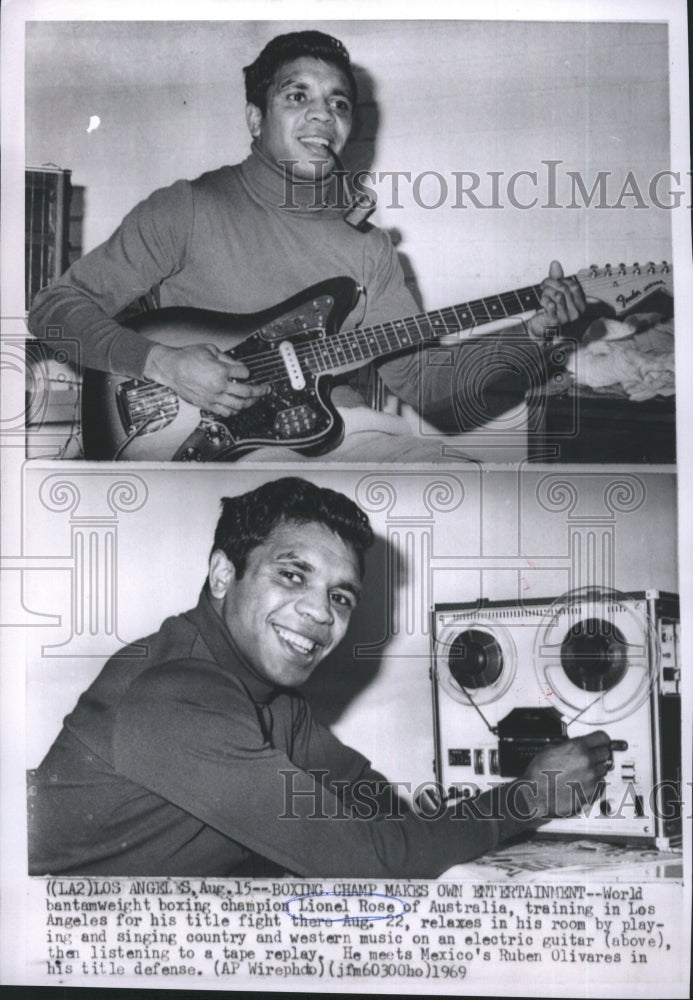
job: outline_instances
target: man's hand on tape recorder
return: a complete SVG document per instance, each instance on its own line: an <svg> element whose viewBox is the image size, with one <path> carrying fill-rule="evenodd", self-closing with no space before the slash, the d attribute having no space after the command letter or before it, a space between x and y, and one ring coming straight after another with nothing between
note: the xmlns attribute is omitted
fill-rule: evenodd
<svg viewBox="0 0 693 1000"><path fill-rule="evenodd" d="M568 816L575 812L580 803L592 800L599 786L613 767L613 752L627 749L627 742L619 740L611 740L606 732L600 730L549 747L535 756L522 778L524 791L539 815L545 818Z"/></svg>

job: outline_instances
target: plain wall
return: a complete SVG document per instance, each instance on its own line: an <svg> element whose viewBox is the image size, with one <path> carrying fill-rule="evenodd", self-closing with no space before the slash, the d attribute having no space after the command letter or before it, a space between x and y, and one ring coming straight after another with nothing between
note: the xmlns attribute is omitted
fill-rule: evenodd
<svg viewBox="0 0 693 1000"><path fill-rule="evenodd" d="M553 256L560 259L568 273L590 265L671 258L669 213L653 204L647 188L656 171L670 169L667 24L511 22L398 20L394 21L278 22L36 22L26 24L26 163L51 163L73 170L73 183L86 187L85 251L106 238L129 208L155 188L244 157L248 148L241 69L274 34L303 27L316 27L339 36L349 48L358 73L363 104L345 160L351 168L411 172L412 182L401 181L398 208L391 207L391 180L374 185L380 199L374 221L395 232L400 250L428 309L541 281ZM572 209L570 171L578 171L589 193L600 171L608 171L604 202L585 207L579 192ZM456 195L454 172L474 172L479 176L478 199L501 207L483 209ZM538 180L518 179L515 201L540 203L527 211L513 206L507 181L517 171L536 171ZM556 208L541 207L551 200L545 160L557 160ZM638 196L620 196L630 171L648 207L638 207ZM432 171L420 184L418 202L434 205L447 185L447 196L439 208L424 208L414 199L414 178ZM498 174L498 198L493 197L491 173ZM100 127L88 132L90 118L99 115ZM662 202L668 189L666 180L657 189Z"/></svg>

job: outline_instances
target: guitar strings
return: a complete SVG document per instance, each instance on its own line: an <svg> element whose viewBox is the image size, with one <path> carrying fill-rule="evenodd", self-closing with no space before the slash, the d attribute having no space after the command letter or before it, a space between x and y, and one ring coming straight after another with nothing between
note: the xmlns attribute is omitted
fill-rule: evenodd
<svg viewBox="0 0 693 1000"><path fill-rule="evenodd" d="M473 336L478 328L499 318L505 319L517 314L508 313L504 304L505 316L492 316L485 303L494 300L502 301L511 297L522 307L521 296L533 296L540 300L541 286L535 285L462 304L379 324L360 330L337 331L326 338L295 345L293 349L299 361L317 365L317 374L331 369L364 363L380 355L369 352L364 357L363 350L375 341L376 347L380 348L379 338L385 337L385 349L382 354L419 345L425 341L453 333ZM251 373L245 384L264 384L287 378L285 364L278 355L276 346L261 351L248 358L238 357L233 359L246 365ZM601 289L613 288L615 280L625 277L617 271L610 275L585 276L582 281L588 295ZM392 345L387 338L393 334L400 337L402 327L417 338L409 344L403 343ZM672 273L673 268L667 264L668 271L645 272L641 277L656 279L658 273ZM465 326L457 313L471 315L472 323ZM485 315L474 315L482 307ZM431 321L431 317L436 317L436 326ZM348 358L347 349L352 356ZM355 353L361 351L360 357Z"/></svg>
<svg viewBox="0 0 693 1000"><path fill-rule="evenodd" d="M370 353L359 356L355 353L359 345L353 345L353 337L358 331L335 332L325 341L311 342L294 346L295 353L299 361L314 362L317 373L348 365L365 363L380 355ZM286 378L286 369L281 359L277 360L277 351L275 347L274 351L263 351L248 359L234 358L247 366L251 372L251 377L244 381L248 383L266 383L272 381L275 376L279 380ZM388 344L386 353L421 345L428 338L423 335L419 341L412 341L410 345L401 343L395 346ZM459 333L459 324L446 325L442 333ZM351 359L346 355L347 348L352 355ZM387 332L383 329L380 334L387 336Z"/></svg>
<svg viewBox="0 0 693 1000"><path fill-rule="evenodd" d="M477 328L500 318L510 318L512 314L506 313L501 317L491 315L482 300L474 300L463 305L453 306L371 326L362 330L339 331L330 335L326 341L313 341L293 347L298 359L310 362L308 355L312 351L314 361L319 362L319 353L327 360L322 370L326 371L333 367L362 363L380 355L409 347L417 346L427 340L433 340L444 335L466 332L466 336L472 336ZM277 363L276 348L254 354L250 359L235 358L248 366L258 382L268 383L275 374L279 380L287 377L283 362ZM400 342L393 345L387 339L392 333L401 336L397 328L403 326L408 333L419 337L409 344ZM377 348L379 337L386 337L385 350L365 355L356 341L367 347L369 341L375 341ZM500 300L504 297L514 296L521 306L520 294L531 293L538 298L538 285L492 297ZM466 326L456 314L463 310L473 317L473 322ZM485 315L475 316L474 312L479 306L483 307ZM444 323L435 327L430 318L435 316L437 324ZM362 352L360 358L354 351L358 347ZM351 351L352 357L347 357L345 347ZM255 385L255 378L244 380ZM451 319L446 321L444 315L449 314ZM422 331L422 321L426 326Z"/></svg>
<svg viewBox="0 0 693 1000"><path fill-rule="evenodd" d="M320 361L316 354L327 355L327 365L321 370L368 361L374 355L358 357L354 351L360 345L352 343L359 338L365 347L368 338L388 337L390 332L397 333L396 327L402 325L421 336L420 343L429 338L421 330L421 321L427 326L430 333L436 336L464 332L471 337L476 329L497 318L489 314L485 301L515 297L520 303L520 295L533 293L539 298L540 286L528 286L524 288L483 299L473 300L467 303L380 324L361 330L339 331L329 336L328 340L296 345L294 349L298 359L310 362L308 355L312 352L314 361ZM251 372L251 377L246 381L253 384L286 379L286 372L283 362L277 362L276 349L257 353L248 363L241 358L237 359L246 363ZM454 314L451 323L445 322L442 330L438 327L434 329L428 317L467 311L473 315L477 307L482 307L486 315L473 318L479 321L466 328ZM615 279L625 277L617 272L610 275L585 276L582 281L588 294L601 289L613 288ZM387 350L406 349L407 345L393 346L387 343ZM672 273L672 267L666 272L657 271L649 275L654 279L658 273ZM345 347L349 348L353 356L350 360L346 355ZM330 358L330 349L334 354L334 358ZM500 318L511 318L507 315Z"/></svg>
<svg viewBox="0 0 693 1000"><path fill-rule="evenodd" d="M394 328L403 324L417 334L422 334L419 344L429 338L421 330L421 320L425 323L435 338L450 333L464 334L468 337L474 336L477 330L498 317L491 316L485 303L494 299L506 300L512 296L520 302L520 297L532 293L540 300L541 286L535 285L483 299L473 300L465 304L449 307L429 313L421 313L411 317L378 325L362 331L341 331L330 336L327 347L333 346L337 365L351 364L371 358L359 358L355 352L359 344L350 345L355 336L362 338L372 332L376 338L383 335L387 338ZM642 283L642 279L648 278L656 282L660 275L673 275L673 266L663 261L662 266L652 271L645 270L636 276L641 280L633 283L633 274L623 274L617 269L610 274L582 275L581 285L589 298L603 299L605 290L621 289L621 293L627 292L629 285ZM452 316L452 323L446 323L443 331L438 327L434 329L428 317L436 316L443 318L445 313ZM464 311L471 312L475 322L465 328L457 314ZM296 352L299 359L316 345L312 344L297 346ZM340 357L338 352L344 353L344 345L349 348L354 356L352 360ZM485 316L474 315L480 307L484 309ZM284 377L284 369L278 366L278 378ZM630 277L630 282L623 280ZM328 362L332 361L328 354Z"/></svg>

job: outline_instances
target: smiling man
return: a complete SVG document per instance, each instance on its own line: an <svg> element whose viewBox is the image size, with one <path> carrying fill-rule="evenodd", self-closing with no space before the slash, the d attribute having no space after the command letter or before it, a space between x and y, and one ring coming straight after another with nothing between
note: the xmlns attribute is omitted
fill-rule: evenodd
<svg viewBox="0 0 693 1000"><path fill-rule="evenodd" d="M138 298L164 306L186 306L237 314L251 314L273 307L320 281L346 275L365 291L342 327L371 327L420 312L406 285L397 255L387 234L373 226L357 228L347 222L339 175L334 170L351 132L357 89L348 53L341 41L317 31L303 31L275 37L245 70L246 118L253 144L248 159L159 190L134 208L109 240L75 263L62 278L36 296L28 322L36 337L54 336L57 327L80 345L81 363L91 368L137 378L145 376L172 389L191 404L227 418L256 403L268 390L241 362L232 360L212 344L154 343L115 319ZM470 429L516 404L545 377L544 331L576 319L586 306L581 289L554 262L542 287L541 308L527 323L513 326L507 334L470 341L435 361L429 353L404 352L379 364L380 376L396 397L412 406L444 433ZM380 413L380 437L347 441L331 454L334 459L366 461L440 458L440 444L427 453L410 448L411 442L401 441L404 422ZM359 426L352 411L364 402L348 385L338 385L333 397L350 427ZM278 458L270 447L262 457Z"/></svg>
<svg viewBox="0 0 693 1000"><path fill-rule="evenodd" d="M318 664L343 639L352 612L359 598L361 574L354 545L319 520L312 520L298 525L292 520L282 520L273 527L261 545L251 550L241 573L221 544L212 553L209 576L209 591L213 605L248 660L267 681L282 687L295 687L305 682ZM225 513L226 523L237 505L227 501L230 510ZM367 530L365 519L363 525L364 537ZM311 517L319 516L319 509Z"/></svg>
<svg viewBox="0 0 693 1000"><path fill-rule="evenodd" d="M590 797L610 766L612 750L606 733L593 733L542 752L528 768L523 781L501 786L431 820L398 802L392 788L359 752L344 745L314 718L297 689L343 639L361 591L365 555L374 538L366 515L344 495L297 478L284 478L223 502L204 589L196 609L166 620L158 632L114 655L78 702L43 762L31 775L29 794L30 874L211 875L289 873L328 876L434 876L555 815L566 815L574 809L573 781Z"/></svg>
<svg viewBox="0 0 693 1000"><path fill-rule="evenodd" d="M279 165L287 165L295 178L312 182L321 177L327 177L335 165L335 154L342 151L350 134L356 93L356 84L349 65L343 61L341 66L310 57L303 56L281 65L269 80L262 78L254 80L249 69L248 76L250 80L246 118L250 132L265 155Z"/></svg>

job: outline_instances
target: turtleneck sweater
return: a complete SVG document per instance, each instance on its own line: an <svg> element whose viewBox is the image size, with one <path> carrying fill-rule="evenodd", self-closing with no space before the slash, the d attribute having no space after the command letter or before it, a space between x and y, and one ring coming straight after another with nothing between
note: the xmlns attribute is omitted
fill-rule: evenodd
<svg viewBox="0 0 693 1000"><path fill-rule="evenodd" d="M252 313L271 307L318 281L343 274L368 288L366 305L347 321L373 323L413 314L417 308L407 289L389 238L377 228L363 233L345 224L332 183L295 182L256 148L243 163L209 172L191 182L184 179L157 191L135 207L107 241L76 262L55 284L37 294L28 320L33 334L43 337L47 326L62 327L67 337L77 339L84 366L140 378L152 343L112 319L149 290L158 286L160 306L189 306L234 313Z"/></svg>
<svg viewBox="0 0 693 1000"><path fill-rule="evenodd" d="M364 232L345 224L333 177L318 183L293 181L287 171L264 156L255 146L246 160L158 190L136 206L107 241L73 264L57 282L37 294L28 319L32 333L43 340L60 328L67 347L75 344L81 365L132 377L141 377L152 342L114 320L127 307L153 289L160 306L188 306L238 314L253 313L274 306L319 281L344 274L367 289L342 328L373 325L416 314L419 309L406 286L397 255L387 234L373 226ZM443 431L455 431L480 424L518 402L527 386L541 378L541 355L521 327L506 334L470 342L453 351L448 348L409 352L379 365L384 382L403 401L414 406Z"/></svg>
<svg viewBox="0 0 693 1000"><path fill-rule="evenodd" d="M158 632L115 654L79 700L42 764L30 775L29 806L30 873L34 874L205 875L260 874L267 863L294 874L327 876L430 877L481 854L509 838L536 829L541 818L533 818L521 783L503 784L428 820L392 798L383 779L359 752L343 744L314 718L299 691L273 686L246 661L204 592L196 609L166 620ZM373 797L372 782L382 787L382 796Z"/></svg>

